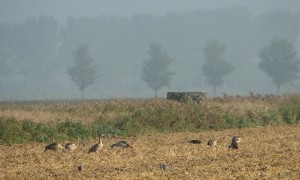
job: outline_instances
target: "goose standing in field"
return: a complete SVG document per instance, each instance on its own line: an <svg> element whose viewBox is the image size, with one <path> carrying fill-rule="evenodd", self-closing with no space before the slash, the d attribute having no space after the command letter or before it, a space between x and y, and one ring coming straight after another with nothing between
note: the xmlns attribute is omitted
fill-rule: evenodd
<svg viewBox="0 0 300 180"><path fill-rule="evenodd" d="M65 151L67 151L71 152L77 148L79 144L79 137L77 137L77 145L74 143L67 143L65 146Z"/></svg>
<svg viewBox="0 0 300 180"><path fill-rule="evenodd" d="M237 136L233 136L232 141L228 148L231 149L239 149L239 143L241 142L241 138Z"/></svg>
<svg viewBox="0 0 300 180"><path fill-rule="evenodd" d="M59 149L64 149L62 145L56 142L54 143L52 143L48 145L45 147L45 151L43 152L46 152L48 150L57 151Z"/></svg>
<svg viewBox="0 0 300 180"><path fill-rule="evenodd" d="M190 140L189 143L196 144L201 144L201 141L199 140Z"/></svg>
<svg viewBox="0 0 300 180"><path fill-rule="evenodd" d="M112 145L111 144L111 148L117 147L122 148L134 148L132 146L125 141L119 141L119 142Z"/></svg>
<svg viewBox="0 0 300 180"><path fill-rule="evenodd" d="M101 134L99 135L99 139L98 143L93 146L92 146L88 152L88 154L91 153L98 153L98 151L102 149L103 145L101 137L105 135Z"/></svg>
<svg viewBox="0 0 300 180"><path fill-rule="evenodd" d="M209 139L207 145L212 147L216 147L217 145L217 141L213 139Z"/></svg>

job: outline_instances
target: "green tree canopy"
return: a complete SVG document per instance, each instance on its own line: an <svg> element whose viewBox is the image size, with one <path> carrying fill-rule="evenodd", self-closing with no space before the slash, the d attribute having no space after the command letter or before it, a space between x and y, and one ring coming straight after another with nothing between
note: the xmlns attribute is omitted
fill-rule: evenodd
<svg viewBox="0 0 300 180"><path fill-rule="evenodd" d="M210 40L208 41L207 41L206 45L203 50L204 56L205 61L206 61L202 67L202 70L207 79L208 83L213 86L213 96L215 96L216 91L216 87L221 85L224 82L222 78L226 75L233 71L234 69L230 63L225 62L224 58L224 54L225 46L221 44L219 44L219 42L215 40Z"/></svg>
<svg viewBox="0 0 300 180"><path fill-rule="evenodd" d="M287 83L291 83L299 77L299 71L300 73L299 64L299 59L297 56L297 52L294 47L293 43L289 42L288 39L283 39L273 38L269 44L259 51L259 55L260 59L259 67L264 71L271 77L273 82L277 88L277 95L280 91L280 87Z"/></svg>
<svg viewBox="0 0 300 180"><path fill-rule="evenodd" d="M93 60L89 53L88 46L86 45L81 45L73 54L73 56L75 64L73 67L68 69L68 71L71 77L71 79L79 88L82 93L82 98L81 96L82 100L84 96L84 91L88 86L93 84L95 82L96 78L96 67L92 65Z"/></svg>
<svg viewBox="0 0 300 180"><path fill-rule="evenodd" d="M150 43L149 45L149 49L148 53L149 57L148 61L145 62L143 69L142 80L147 83L150 88L155 91L154 92L155 96L157 96L157 91L163 87L165 86L169 86L170 85L171 77L175 73L168 71L168 67L170 64L174 59L169 57L169 56L159 43L155 42L156 43Z"/></svg>

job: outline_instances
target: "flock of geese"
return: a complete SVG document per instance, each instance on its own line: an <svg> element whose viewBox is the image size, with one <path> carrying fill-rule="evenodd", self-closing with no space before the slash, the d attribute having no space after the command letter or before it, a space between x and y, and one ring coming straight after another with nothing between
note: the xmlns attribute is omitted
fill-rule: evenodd
<svg viewBox="0 0 300 180"><path fill-rule="evenodd" d="M65 152L69 151L70 152L74 151L78 146L79 144L79 137L77 146L75 143L67 143L64 147L60 144L56 142L50 144L45 147L45 152L49 150L56 151L60 149L64 150ZM99 134L98 137L98 143L94 145L89 149L88 154L93 153L97 153L102 149L103 145L101 137L105 136L103 134ZM228 147L230 149L234 149L238 150L239 149L239 145L241 141L241 138L237 136L233 136L231 143ZM118 148L133 148L132 146L125 141L120 141L116 143L111 145L111 148L117 147ZM213 139L209 139L207 145L211 147L217 147L217 141ZM201 141L199 140L192 140L188 142L194 144L201 144Z"/></svg>
<svg viewBox="0 0 300 180"><path fill-rule="evenodd" d="M234 135L231 141L231 143L228 147L229 149L233 149L237 150L239 149L239 145L241 141L241 137L235 136ZM216 148L217 146L217 141L213 139L209 139L207 143L208 146ZM196 144L201 144L201 141L199 140L192 140L190 141L189 142L189 143Z"/></svg>
<svg viewBox="0 0 300 180"><path fill-rule="evenodd" d="M60 149L64 150L66 152L71 152L75 150L78 147L79 143L79 139L78 137L78 142L77 146L75 143L67 143L64 147L60 144L57 142L52 143L46 146L44 152L49 151L47 150L57 151ZM101 137L105 137L104 136L103 134L99 134L98 137L98 142L89 149L88 154L93 153L97 153L102 149L103 145L103 143ZM116 143L111 145L111 148L117 147L120 148L133 148L132 146L125 141L120 141Z"/></svg>
<svg viewBox="0 0 300 180"><path fill-rule="evenodd" d="M78 147L79 143L79 137L77 146L75 143L67 143L64 147L60 144L56 142L50 144L45 147L45 152L49 150L56 151L60 150L58 149L63 149L66 153L67 151L71 152L73 151ZM105 135L98 133L98 143L95 144L89 149L88 154L93 153L97 153L97 155L102 148L103 146L103 143L101 137L103 137ZM228 147L228 149L232 149L237 150L239 149L239 145L241 141L241 138L237 136L233 136L231 142L231 143ZM120 141L116 143L111 145L111 148L133 148L132 146L125 141ZM213 148L216 148L217 146L217 141L213 139L209 139L207 143L207 145ZM171 168L171 166L165 162L160 164L160 168L166 171L170 170ZM190 140L189 143L196 144L201 144L201 141L199 140ZM80 165L77 167L78 171L83 171L84 169L83 165Z"/></svg>

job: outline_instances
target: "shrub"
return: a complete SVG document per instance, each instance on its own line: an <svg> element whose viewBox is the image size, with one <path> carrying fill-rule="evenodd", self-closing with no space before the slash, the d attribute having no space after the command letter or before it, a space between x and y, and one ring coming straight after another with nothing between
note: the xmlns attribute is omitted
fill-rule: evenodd
<svg viewBox="0 0 300 180"><path fill-rule="evenodd" d="M35 133L35 128L37 123L32 122L34 121L27 120L25 120L21 122L22 130L23 137L25 137L27 141L35 141L34 137L33 136Z"/></svg>
<svg viewBox="0 0 300 180"><path fill-rule="evenodd" d="M98 137L98 131L109 136L117 135L124 136L129 136L157 132L197 131L202 130L215 130L227 128L239 128L283 124L297 124L300 120L300 95L285 95L281 97L269 96L251 96L247 97L231 96L226 95L222 98L214 99L208 99L199 105L189 101L182 103L160 99L128 100L100 100L80 102L75 101L60 103L40 103L32 102L25 105L21 103L8 108L3 104L1 108L5 111L14 108L20 114L25 111L27 115L32 110L38 115L29 120L27 116L16 120L13 115L10 117L0 117L0 143L18 143L34 141L40 142L45 141L72 139L78 137L83 138ZM51 114L50 118L42 113ZM71 118L62 122L61 119ZM48 122L58 122L51 124Z"/></svg>
<svg viewBox="0 0 300 180"><path fill-rule="evenodd" d="M36 124L32 137L33 137L33 141L42 142L50 142L57 139L58 136L57 135L55 129L50 127L50 126L43 123L40 123Z"/></svg>
<svg viewBox="0 0 300 180"><path fill-rule="evenodd" d="M16 119L12 118L1 117L0 120L0 143L10 144L13 143L22 143L24 142L23 137L22 128ZM26 143L26 140L25 141Z"/></svg>
<svg viewBox="0 0 300 180"><path fill-rule="evenodd" d="M57 125L57 129L58 133L64 135L68 138L75 138L79 137L81 138L85 138L89 137L89 131L79 122L75 122L71 120L66 120L68 121L58 123Z"/></svg>
<svg viewBox="0 0 300 180"><path fill-rule="evenodd" d="M298 123L300 120L300 99L299 95L288 94L290 95L285 95L283 96L283 100L279 105L279 113L281 114L282 118L285 123L290 124Z"/></svg>
<svg viewBox="0 0 300 180"><path fill-rule="evenodd" d="M0 117L0 143L8 144L17 143L25 143L34 141L39 142L51 142L54 140L61 140L73 138L78 137L86 137L90 136L88 132L84 126L80 123L76 123L72 121L68 121L57 124L57 127L52 127L44 123L36 123L29 120L19 121L13 118Z"/></svg>
<svg viewBox="0 0 300 180"><path fill-rule="evenodd" d="M116 127L121 130L120 135L125 135L130 136L138 134L141 134L142 132L142 127L137 120L132 118L133 117L124 117L117 125L116 123Z"/></svg>

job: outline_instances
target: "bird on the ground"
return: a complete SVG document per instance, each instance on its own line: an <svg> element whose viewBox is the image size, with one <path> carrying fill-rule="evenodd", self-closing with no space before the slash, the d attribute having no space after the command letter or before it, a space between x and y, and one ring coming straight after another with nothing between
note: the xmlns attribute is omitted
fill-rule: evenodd
<svg viewBox="0 0 300 180"><path fill-rule="evenodd" d="M84 169L83 165L80 165L77 167L78 171L83 171Z"/></svg>
<svg viewBox="0 0 300 180"><path fill-rule="evenodd" d="M52 143L48 145L45 147L45 151L43 152L46 152L48 150L57 151L59 149L64 149L62 145L56 142L54 143Z"/></svg>
<svg viewBox="0 0 300 180"><path fill-rule="evenodd" d="M171 170L171 166L168 164L164 162L160 164L160 168L166 171Z"/></svg>
<svg viewBox="0 0 300 180"><path fill-rule="evenodd" d="M207 145L212 147L216 147L217 145L217 141L213 139L209 139Z"/></svg>
<svg viewBox="0 0 300 180"><path fill-rule="evenodd" d="M91 147L89 151L88 150L88 154L91 153L98 153L98 151L100 151L102 149L103 145L101 137L105 135L101 134L97 136L99 136L99 138L98 143Z"/></svg>
<svg viewBox="0 0 300 180"><path fill-rule="evenodd" d="M134 148L132 146L125 141L118 141L120 142L111 145L111 148L117 147L122 148Z"/></svg>
<svg viewBox="0 0 300 180"><path fill-rule="evenodd" d="M65 151L70 151L71 152L77 148L79 144L79 137L77 137L77 145L74 143L67 143L65 146Z"/></svg>
<svg viewBox="0 0 300 180"><path fill-rule="evenodd" d="M201 144L201 141L199 140L190 140L189 143L196 144Z"/></svg>
<svg viewBox="0 0 300 180"><path fill-rule="evenodd" d="M241 141L241 138L237 136L233 136L232 141L228 148L231 149L239 149L239 145Z"/></svg>

